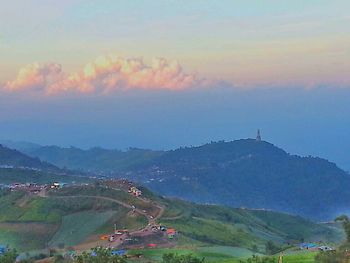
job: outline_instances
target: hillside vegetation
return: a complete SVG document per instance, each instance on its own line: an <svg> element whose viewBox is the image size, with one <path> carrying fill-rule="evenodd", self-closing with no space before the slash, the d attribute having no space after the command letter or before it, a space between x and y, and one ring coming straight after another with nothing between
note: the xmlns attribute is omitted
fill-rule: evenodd
<svg viewBox="0 0 350 263"><path fill-rule="evenodd" d="M0 184L25 183L29 183L46 184L54 182L70 183L74 182L77 183L88 182L93 181L86 177L59 173L48 171L40 171L27 169L13 168L0 168Z"/></svg>
<svg viewBox="0 0 350 263"><path fill-rule="evenodd" d="M35 157L30 157L16 150L5 147L4 146L0 144L0 166L1 166L23 167L44 170L59 171L58 167L55 166L44 161L41 161L39 158Z"/></svg>
<svg viewBox="0 0 350 263"><path fill-rule="evenodd" d="M62 243L66 246L79 244L94 234L100 234L111 233L113 229L113 223L118 220L119 227L139 228L146 224L147 220L137 217L129 218L128 214L129 210L109 200L96 198L86 198L82 196L70 197L62 197L58 198L54 196L44 198L37 196L29 195L21 191L13 192L2 190L0 200L0 244L7 244L22 251L45 248L48 244L54 246Z"/></svg>
<svg viewBox="0 0 350 263"><path fill-rule="evenodd" d="M112 233L116 222L119 229L138 229L147 225L147 219L142 215L133 216L129 213L131 209L120 204L133 205L149 214L157 214L159 204L165 208L164 214L158 221L166 226L176 228L180 233L176 240L178 246L233 246L263 252L267 240L272 240L280 246L284 246L287 240L293 239L299 243L301 239L311 241L338 242L344 237L340 230L317 224L299 217L265 211L259 212L243 209L235 209L218 206L198 205L182 201L163 198L146 191L145 195L146 201L132 196L122 189L114 189L104 186L106 185L96 185L69 187L56 191L50 191L46 197L33 196L20 191L14 192L3 190L0 196L0 243L7 244L23 251L43 248L47 246L71 246L99 239L99 235ZM287 227L282 227L284 222Z"/></svg>
<svg viewBox="0 0 350 263"><path fill-rule="evenodd" d="M54 146L45 146L38 148L23 148L24 153L29 155L54 164L62 168L65 167L70 169L93 172L97 173L112 174L119 172L126 171L145 164L164 153L165 152L157 151L138 149L130 149L126 151L114 150L109 150L96 147L88 150L83 150L75 147L65 148Z"/></svg>

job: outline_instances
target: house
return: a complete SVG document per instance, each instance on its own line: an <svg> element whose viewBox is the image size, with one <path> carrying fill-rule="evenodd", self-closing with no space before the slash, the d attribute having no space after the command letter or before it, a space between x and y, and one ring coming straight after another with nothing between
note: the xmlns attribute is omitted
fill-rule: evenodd
<svg viewBox="0 0 350 263"><path fill-rule="evenodd" d="M317 248L319 249L317 250L324 251L332 251L336 250L328 246L321 246Z"/></svg>
<svg viewBox="0 0 350 263"><path fill-rule="evenodd" d="M108 240L109 239L109 235L104 235L99 238L102 240Z"/></svg>
<svg viewBox="0 0 350 263"><path fill-rule="evenodd" d="M303 243L299 245L300 249L313 250L317 249L318 247L316 244L312 243Z"/></svg>
<svg viewBox="0 0 350 263"><path fill-rule="evenodd" d="M152 244L148 244L149 249L150 248L154 248L157 247L157 244L151 243Z"/></svg>
<svg viewBox="0 0 350 263"><path fill-rule="evenodd" d="M0 256L6 253L8 249L6 246L0 245Z"/></svg>
<svg viewBox="0 0 350 263"><path fill-rule="evenodd" d="M142 195L142 191L135 187L136 186L131 186L128 191L128 192L137 197L141 196Z"/></svg>
<svg viewBox="0 0 350 263"><path fill-rule="evenodd" d="M127 254L127 250L115 250L111 251L112 256L113 255L124 256Z"/></svg>
<svg viewBox="0 0 350 263"><path fill-rule="evenodd" d="M50 186L50 189L59 189L61 186L61 184L57 182L53 182Z"/></svg>
<svg viewBox="0 0 350 263"><path fill-rule="evenodd" d="M115 229L115 235L120 235L127 234L130 232L126 229L119 230Z"/></svg>
<svg viewBox="0 0 350 263"><path fill-rule="evenodd" d="M166 230L167 235L169 239L173 239L174 237L177 233L177 232L174 228L170 228Z"/></svg>

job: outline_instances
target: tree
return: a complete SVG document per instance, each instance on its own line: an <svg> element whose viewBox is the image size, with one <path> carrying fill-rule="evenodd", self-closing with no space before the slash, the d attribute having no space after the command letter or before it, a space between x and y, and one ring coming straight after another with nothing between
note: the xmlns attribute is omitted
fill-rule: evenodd
<svg viewBox="0 0 350 263"><path fill-rule="evenodd" d="M342 215L338 217L335 220L335 221L342 222L344 230L346 234L347 242L350 242L350 221L349 217L345 215Z"/></svg>
<svg viewBox="0 0 350 263"><path fill-rule="evenodd" d="M278 250L279 252L281 248L271 241L269 239L265 245L266 254L268 255L272 255L278 252Z"/></svg>
<svg viewBox="0 0 350 263"><path fill-rule="evenodd" d="M103 248L98 248L93 249L89 252L83 252L83 254L79 256L77 256L74 262L79 263L126 263L126 259L122 257L117 255L112 255L112 253L111 249L107 249Z"/></svg>
<svg viewBox="0 0 350 263"><path fill-rule="evenodd" d="M335 251L323 251L317 254L315 258L315 262L320 263L340 263L349 262L350 260L350 221L349 217L345 215L341 215L335 219L335 221L340 222L342 222L344 230L346 235L347 241Z"/></svg>
<svg viewBox="0 0 350 263"><path fill-rule="evenodd" d="M277 263L277 259L273 257L261 257L254 255L252 257L245 260L240 260L239 263Z"/></svg>
<svg viewBox="0 0 350 263"><path fill-rule="evenodd" d="M180 255L172 253L165 253L167 254L163 254L162 261L162 263L204 263L205 259L203 258L201 259L194 256L190 254L186 255Z"/></svg>
<svg viewBox="0 0 350 263"><path fill-rule="evenodd" d="M0 263L12 263L16 262L16 259L18 255L17 251L14 249L10 250L9 250L0 257Z"/></svg>
<svg viewBox="0 0 350 263"><path fill-rule="evenodd" d="M252 247L252 251L254 252L258 252L259 250L257 245L255 243Z"/></svg>

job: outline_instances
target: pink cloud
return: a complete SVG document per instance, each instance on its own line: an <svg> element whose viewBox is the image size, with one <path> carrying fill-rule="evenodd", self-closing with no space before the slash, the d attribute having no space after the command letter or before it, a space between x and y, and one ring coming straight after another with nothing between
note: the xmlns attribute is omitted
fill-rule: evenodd
<svg viewBox="0 0 350 263"><path fill-rule="evenodd" d="M19 70L16 79L6 83L5 89L9 91L21 91L25 90L34 91L38 91L47 94L53 94L65 92L94 93L106 94L121 89L167 89L176 90L189 88L201 84L195 75L185 73L179 63L175 61L170 62L163 58L154 59L151 65L146 65L141 58L126 59L113 56L103 56L87 64L78 73L68 74L63 72L61 65L55 63L43 64L34 63L26 66Z"/></svg>
<svg viewBox="0 0 350 263"><path fill-rule="evenodd" d="M54 63L52 63L41 65L38 63L34 63L24 67L20 69L17 76L15 80L7 82L5 88L10 91L17 91L30 89L39 90L44 90L48 89L52 85L62 80L64 76L63 71L62 73L61 65Z"/></svg>

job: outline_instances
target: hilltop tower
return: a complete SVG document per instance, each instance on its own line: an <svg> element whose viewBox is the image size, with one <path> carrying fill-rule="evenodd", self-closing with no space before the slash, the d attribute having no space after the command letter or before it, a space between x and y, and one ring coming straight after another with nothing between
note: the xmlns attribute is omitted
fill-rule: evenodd
<svg viewBox="0 0 350 263"><path fill-rule="evenodd" d="M261 138L260 129L258 129L257 132L256 141L260 142L262 139Z"/></svg>

